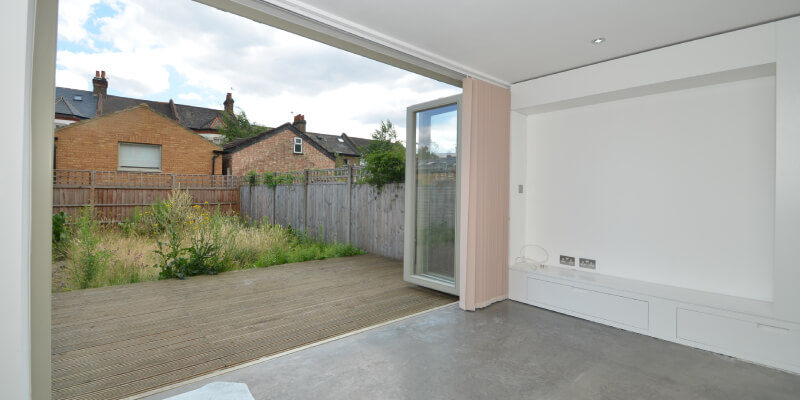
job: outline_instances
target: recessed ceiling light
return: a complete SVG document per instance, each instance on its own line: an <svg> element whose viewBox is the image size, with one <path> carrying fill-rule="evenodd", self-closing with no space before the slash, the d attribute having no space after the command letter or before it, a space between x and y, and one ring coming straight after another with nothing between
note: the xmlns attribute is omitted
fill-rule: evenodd
<svg viewBox="0 0 800 400"><path fill-rule="evenodd" d="M595 44L600 44L604 42L605 42L606 39L601 37L600 38L596 38L592 40L592 43Z"/></svg>

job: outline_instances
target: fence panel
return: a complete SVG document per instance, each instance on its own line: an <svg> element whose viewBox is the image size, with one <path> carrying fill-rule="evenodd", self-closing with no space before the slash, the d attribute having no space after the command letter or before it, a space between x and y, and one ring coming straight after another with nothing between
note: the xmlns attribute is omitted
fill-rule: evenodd
<svg viewBox="0 0 800 400"><path fill-rule="evenodd" d="M351 244L368 252L382 255L390 258L403 259L404 231L404 184L387 184L380 193L372 186L364 184L353 185L351 195L352 217L350 222L351 238Z"/></svg>
<svg viewBox="0 0 800 400"><path fill-rule="evenodd" d="M269 222L307 232L310 236L329 242L350 243L366 251L397 259L403 259L404 207L404 184L387 184L380 193L370 185L352 183L360 171L353 167L353 174L342 178L341 169L322 171L309 171L306 185L299 178L294 185L278 185L273 189L265 185L241 186L240 212L243 217L258 221L266 216Z"/></svg>
<svg viewBox="0 0 800 400"><path fill-rule="evenodd" d="M308 185L307 192L308 197L307 212L307 225L308 233L311 237L329 242L347 243L349 235L348 231L350 214L349 205L347 201L348 193L348 187L346 183L313 183Z"/></svg>
<svg viewBox="0 0 800 400"><path fill-rule="evenodd" d="M240 204L240 214L244 219L248 219L252 221L261 221L265 218L269 224L275 223L274 205L275 203L275 189L263 185L259 186L253 186L245 185L241 187Z"/></svg>
<svg viewBox="0 0 800 400"><path fill-rule="evenodd" d="M305 222L305 202L306 198L303 184L291 184L287 185L277 185L275 188L275 214L274 223L283 226L291 226L294 230L303 231L306 229Z"/></svg>
<svg viewBox="0 0 800 400"><path fill-rule="evenodd" d="M225 212L239 212L239 192L240 177L226 176L166 174L140 172L56 170L54 174L53 199L53 213L64 212L75 216L83 206L93 205L98 217L104 222L117 222L125 220L137 207L145 207L158 201L167 199L173 188L185 189L193 196L193 203L206 207L218 207Z"/></svg>

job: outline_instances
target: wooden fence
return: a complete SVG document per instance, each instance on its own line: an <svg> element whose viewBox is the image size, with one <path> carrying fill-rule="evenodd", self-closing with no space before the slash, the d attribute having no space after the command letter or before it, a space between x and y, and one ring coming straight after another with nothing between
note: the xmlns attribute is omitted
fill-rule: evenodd
<svg viewBox="0 0 800 400"><path fill-rule="evenodd" d="M216 175L190 175L110 171L55 170L53 185L53 213L62 211L71 214L77 214L82 206L94 205L98 218L104 221L111 222L123 221L137 207L144 207L167 198L174 188L187 189L192 196L195 204L212 207L219 207L224 211L239 212L239 193L240 177Z"/></svg>
<svg viewBox="0 0 800 400"><path fill-rule="evenodd" d="M352 166L327 170L312 170L293 173L294 182L290 184L281 184L270 187L266 185L242 185L240 199L240 212L243 217L255 220L263 220L307 232L310 236L329 242L350 243L366 251L397 259L403 259L404 205L404 187L403 183L386 185L380 193L372 186L358 183L361 172L361 167Z"/></svg>
<svg viewBox="0 0 800 400"><path fill-rule="evenodd" d="M75 215L82 206L93 205L100 219L110 222L122 221L137 207L144 207L167 198L174 188L186 189L191 193L196 204L238 212L242 217L290 227L327 242L350 243L366 251L397 259L403 259L405 191L403 183L386 185L380 193L373 185L359 184L362 168L355 166L323 170L309 170L281 174L280 184L272 186L265 184L263 175L250 185L250 177L207 175L184 175L135 172L54 170L53 213L62 211ZM419 178L418 197L425 200L417 208L429 224L453 220L455 212L455 171L444 173L425 173ZM425 190L436 191L436 196L425 196Z"/></svg>

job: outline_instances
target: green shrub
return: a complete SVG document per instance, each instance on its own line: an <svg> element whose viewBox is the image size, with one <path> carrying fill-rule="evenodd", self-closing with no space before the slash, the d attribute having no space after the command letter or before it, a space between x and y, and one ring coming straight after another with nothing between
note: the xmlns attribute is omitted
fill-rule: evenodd
<svg viewBox="0 0 800 400"><path fill-rule="evenodd" d="M137 207L126 219L125 221L119 224L124 233L130 235L136 235L149 237L161 234L166 233L171 229L181 232L186 230L188 222L191 217L193 200L191 195L187 190L174 189L170 194L167 200L159 200L148 207L141 209Z"/></svg>
<svg viewBox="0 0 800 400"><path fill-rule="evenodd" d="M289 254L286 248L280 247L274 247L266 252L259 258L255 264L256 267L266 267L283 264L287 263L289 259Z"/></svg>
<svg viewBox="0 0 800 400"><path fill-rule="evenodd" d="M352 256L365 254L364 251L350 244L335 243L326 245L324 252L323 251L324 258L332 258Z"/></svg>
<svg viewBox="0 0 800 400"><path fill-rule="evenodd" d="M290 174L277 174L266 172L263 176L263 184L267 185L270 188L274 189L278 185L286 185L294 183L294 176Z"/></svg>
<svg viewBox="0 0 800 400"><path fill-rule="evenodd" d="M58 244L63 243L69 240L70 233L68 224L70 216L62 211L58 213L52 215L52 242L54 245Z"/></svg>
<svg viewBox="0 0 800 400"><path fill-rule="evenodd" d="M255 171L251 170L247 173L247 181L249 185L253 186L258 184L259 183L259 179L258 175Z"/></svg>
<svg viewBox="0 0 800 400"><path fill-rule="evenodd" d="M75 235L72 246L71 253L72 257L71 264L71 278L76 287L83 289L98 286L98 278L102 277L109 263L112 259L112 254L107 249L97 250L100 241L98 234L98 222L93 218L94 210L90 207L84 207L81 211L75 225Z"/></svg>
<svg viewBox="0 0 800 400"><path fill-rule="evenodd" d="M63 260L68 256L71 237L71 229L69 225L70 215L63 212L60 212L52 216L52 246L53 258L56 260Z"/></svg>
<svg viewBox="0 0 800 400"><path fill-rule="evenodd" d="M403 182L405 178L405 149L400 142L396 141L396 132L390 120L385 122L381 121L381 127L375 130L372 135L372 140L370 144L360 149L362 153L361 159L365 166L364 171L360 183L367 183L375 186L379 193L385 185L391 183Z"/></svg>
<svg viewBox="0 0 800 400"><path fill-rule="evenodd" d="M128 215L125 220L118 223L123 233L127 235L131 235L140 234L143 216L143 210L138 206L136 206L133 211L133 212Z"/></svg>
<svg viewBox="0 0 800 400"><path fill-rule="evenodd" d="M188 257L185 256L187 249L182 246L182 238L177 230L169 230L170 237L168 241L157 241L157 248L153 251L159 257L159 262L153 266L156 268L160 268L159 279L167 279L174 278L185 279L188 261Z"/></svg>

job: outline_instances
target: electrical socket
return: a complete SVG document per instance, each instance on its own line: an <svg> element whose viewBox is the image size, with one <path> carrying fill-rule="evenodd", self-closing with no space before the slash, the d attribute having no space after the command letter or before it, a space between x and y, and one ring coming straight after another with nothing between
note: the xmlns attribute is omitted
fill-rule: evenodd
<svg viewBox="0 0 800 400"><path fill-rule="evenodd" d="M565 265L571 266L575 266L575 257L560 255L560 264Z"/></svg>
<svg viewBox="0 0 800 400"><path fill-rule="evenodd" d="M580 258L579 261L579 266L582 268L592 269L596 269L596 260L592 259Z"/></svg>

